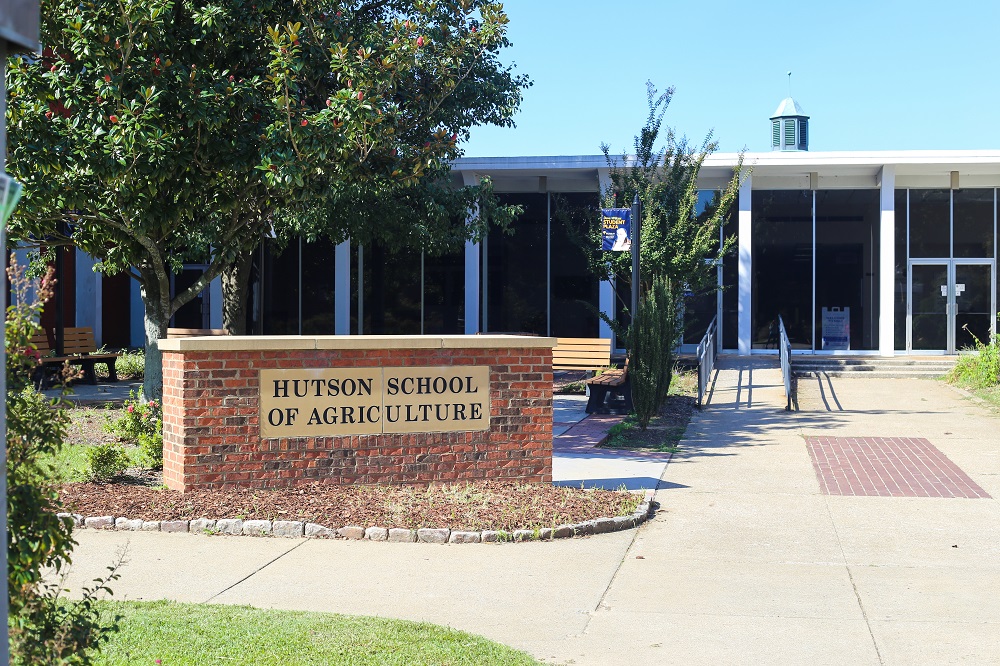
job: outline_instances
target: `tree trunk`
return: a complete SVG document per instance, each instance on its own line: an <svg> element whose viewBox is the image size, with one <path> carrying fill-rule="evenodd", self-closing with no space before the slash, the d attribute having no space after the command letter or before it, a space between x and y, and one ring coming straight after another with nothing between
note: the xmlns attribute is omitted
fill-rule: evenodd
<svg viewBox="0 0 1000 666"><path fill-rule="evenodd" d="M240 253L231 266L222 273L223 313L223 328L227 330L230 335L246 335L246 317L249 294L248 288L253 256L253 249L247 249Z"/></svg>
<svg viewBox="0 0 1000 666"><path fill-rule="evenodd" d="M158 346L158 340L166 338L169 321L169 314L162 312L158 302L151 302L143 292L143 300L145 308L144 326L146 347L145 354L143 393L146 400L161 400L163 389L162 364L162 353Z"/></svg>

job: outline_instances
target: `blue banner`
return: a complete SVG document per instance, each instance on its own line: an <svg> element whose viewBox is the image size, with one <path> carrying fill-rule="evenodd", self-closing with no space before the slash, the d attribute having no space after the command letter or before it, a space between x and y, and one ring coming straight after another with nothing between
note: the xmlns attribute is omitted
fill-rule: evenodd
<svg viewBox="0 0 1000 666"><path fill-rule="evenodd" d="M612 208L610 209L602 209L602 251L631 251L631 208Z"/></svg>

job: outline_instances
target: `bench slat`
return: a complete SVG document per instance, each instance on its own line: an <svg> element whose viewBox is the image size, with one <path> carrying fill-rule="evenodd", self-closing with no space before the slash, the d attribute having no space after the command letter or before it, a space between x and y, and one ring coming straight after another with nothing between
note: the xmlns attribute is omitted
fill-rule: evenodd
<svg viewBox="0 0 1000 666"><path fill-rule="evenodd" d="M610 363L611 340L602 338L558 338L557 343L553 350L553 370L596 370L607 367Z"/></svg>

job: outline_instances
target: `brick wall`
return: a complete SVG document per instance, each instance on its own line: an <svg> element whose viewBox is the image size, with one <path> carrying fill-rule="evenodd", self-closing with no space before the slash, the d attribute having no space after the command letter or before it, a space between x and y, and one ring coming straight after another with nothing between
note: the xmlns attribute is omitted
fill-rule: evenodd
<svg viewBox="0 0 1000 666"><path fill-rule="evenodd" d="M197 349L197 341L172 341L163 345L163 378L164 482L169 488L184 491L229 487L270 488L317 482L339 484L417 484L489 479L506 479L527 482L552 482L552 390L551 347L367 349ZM491 418L489 431L304 438L261 439L259 427L259 373L261 369L490 365Z"/></svg>

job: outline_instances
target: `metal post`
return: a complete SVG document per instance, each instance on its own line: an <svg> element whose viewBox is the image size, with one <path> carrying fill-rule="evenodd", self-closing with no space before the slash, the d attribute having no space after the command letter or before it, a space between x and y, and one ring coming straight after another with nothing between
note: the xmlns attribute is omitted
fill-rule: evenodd
<svg viewBox="0 0 1000 666"><path fill-rule="evenodd" d="M7 469L7 422L6 399L7 393L6 370L6 291L0 301L2 317L2 326L0 326L0 520L3 524L0 532L0 570L3 576L2 593L0 593L0 611L4 629L0 634L0 663L9 664L9 610L8 529L7 508L8 504ZM5 175L6 149L6 93L4 88L0 93L0 174L3 174L3 182L0 191L0 202L6 208L11 182ZM0 214L0 274L6 279L7 260L6 215ZM0 40L0 81L5 81L5 69L7 57L6 40Z"/></svg>
<svg viewBox="0 0 1000 666"><path fill-rule="evenodd" d="M631 317L633 321L638 310L639 296L640 268L640 256L639 252L640 240L640 204L637 192L632 203L631 214L632 240L631 244L632 268Z"/></svg>
<svg viewBox="0 0 1000 666"><path fill-rule="evenodd" d="M61 244L55 246L55 276L56 282L55 305L55 332L54 336L55 350L56 355L60 356L64 354L64 331L65 327L64 314L64 249ZM64 231L62 222L58 226L59 232Z"/></svg>

